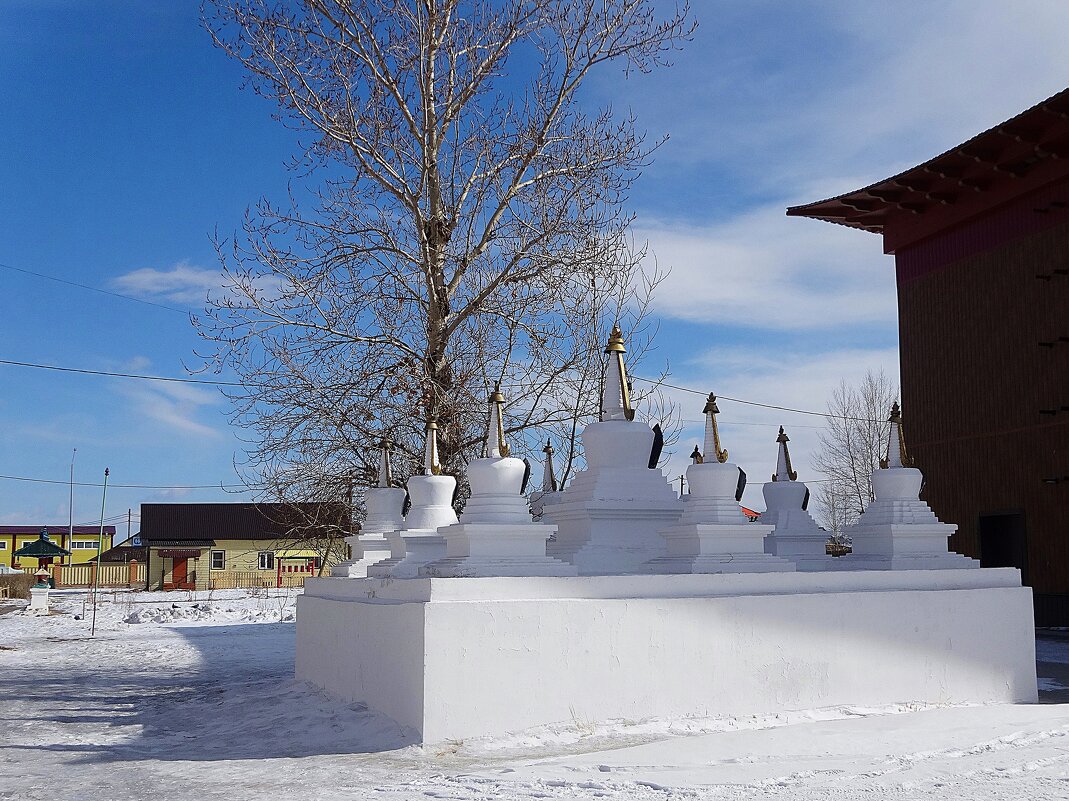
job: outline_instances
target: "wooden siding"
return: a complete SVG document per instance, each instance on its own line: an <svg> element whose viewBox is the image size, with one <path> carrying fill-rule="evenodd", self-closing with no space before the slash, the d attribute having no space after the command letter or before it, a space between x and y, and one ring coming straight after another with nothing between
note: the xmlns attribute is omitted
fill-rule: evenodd
<svg viewBox="0 0 1069 801"><path fill-rule="evenodd" d="M967 555L981 557L977 525L982 514L1013 512L1024 514L1027 541L1028 581L1037 592L1037 609L1056 606L1069 613L1069 605L1057 603L1054 596L1069 595L1069 223L1062 223L920 275L910 268L899 279L902 398L908 447L926 478L925 496L940 519L959 525L950 547ZM925 259L922 251L899 255L904 267ZM916 248L939 250L944 244L937 238Z"/></svg>

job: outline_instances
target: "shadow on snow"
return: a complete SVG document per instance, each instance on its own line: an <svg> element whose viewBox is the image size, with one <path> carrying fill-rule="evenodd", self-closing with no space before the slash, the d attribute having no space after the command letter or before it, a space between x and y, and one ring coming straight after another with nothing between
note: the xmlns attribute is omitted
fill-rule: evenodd
<svg viewBox="0 0 1069 801"><path fill-rule="evenodd" d="M268 624L169 628L197 650L201 662L194 667L174 669L146 661L143 669L121 670L109 675L67 664L61 669L41 665L31 670L8 670L0 678L0 697L17 697L34 708L34 726L55 726L63 734L50 744L0 746L22 750L43 750L77 755L75 761L90 762L262 759L384 752L417 743L415 735L361 704L344 704L293 678L295 624ZM138 648L137 639L130 641L130 648Z"/></svg>

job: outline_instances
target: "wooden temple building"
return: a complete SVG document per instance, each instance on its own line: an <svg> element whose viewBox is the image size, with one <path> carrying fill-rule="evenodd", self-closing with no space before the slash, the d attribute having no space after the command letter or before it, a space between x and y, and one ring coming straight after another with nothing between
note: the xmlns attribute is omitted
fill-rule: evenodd
<svg viewBox="0 0 1069 801"><path fill-rule="evenodd" d="M943 154L895 176L833 198L787 209L787 215L819 219L882 235L885 252L895 256L900 328L902 403L910 454L926 476L925 498L940 518L959 525L950 548L980 559L983 566L1016 566L1033 589L1037 625L1069 625L1069 88Z"/></svg>

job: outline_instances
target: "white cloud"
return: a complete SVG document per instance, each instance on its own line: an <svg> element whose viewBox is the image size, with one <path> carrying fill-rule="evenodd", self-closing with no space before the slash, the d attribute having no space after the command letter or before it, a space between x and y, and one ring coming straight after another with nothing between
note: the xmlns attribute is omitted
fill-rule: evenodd
<svg viewBox="0 0 1069 801"><path fill-rule="evenodd" d="M806 220L786 218L779 203L752 210L729 220L702 227L673 224L651 224L634 232L639 240L647 240L660 266L672 269L669 276L658 288L653 305L657 314L697 322L734 325L773 330L825 329L843 325L876 324L894 327L897 311L893 260L882 255L880 237Z"/></svg>
<svg viewBox="0 0 1069 801"><path fill-rule="evenodd" d="M221 397L217 392L188 384L166 382L125 380L117 385L120 393L130 401L133 413L139 417L161 424L174 435L194 435L199 437L215 439L223 436L221 431L206 424L200 419L205 409L218 406ZM151 372L151 361L143 356L135 356L125 364L123 370L133 372Z"/></svg>
<svg viewBox="0 0 1069 801"><path fill-rule="evenodd" d="M1058 0L945 0L939 3L872 4L843 1L814 4L752 3L747 4L703 3L694 7L700 26L695 40L674 58L675 66L626 83L626 103L652 132L669 131L672 137L647 173L655 178L662 168L672 169L689 182L711 179L742 187L749 196L775 193L796 204L835 195L886 177L936 155L1065 88L1069 77L1069 48L1065 48L1065 31L1069 29L1069 4ZM620 82L607 73L597 88L606 101L620 101ZM649 209L658 205L640 194L657 186L643 181L634 197Z"/></svg>
<svg viewBox="0 0 1069 801"><path fill-rule="evenodd" d="M203 304L209 292L223 290L225 280L219 271L197 267L183 261L168 269L142 268L130 272L113 279L112 284L118 291L143 298L164 299L181 304Z"/></svg>

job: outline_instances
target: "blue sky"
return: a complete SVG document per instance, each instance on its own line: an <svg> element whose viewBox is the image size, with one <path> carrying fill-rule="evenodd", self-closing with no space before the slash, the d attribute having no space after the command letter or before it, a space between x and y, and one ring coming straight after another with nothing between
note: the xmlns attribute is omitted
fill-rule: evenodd
<svg viewBox="0 0 1069 801"><path fill-rule="evenodd" d="M670 363L674 383L769 403L820 410L841 377L854 382L869 368L898 372L893 264L874 235L783 216L784 207L854 189L935 155L1069 85L1069 4L1062 2L751 2L694 2L700 31L670 69L622 81L618 72L602 72L588 86L589 101L634 111L651 136L672 135L631 194L637 234L673 272L657 296L658 347L639 375ZM273 108L240 87L241 72L214 49L199 26L195 3L15 0L0 19L0 263L173 306L193 307L218 280L210 234L235 230L246 207L261 196L281 197L289 177L283 165L294 149L294 136L269 118ZM226 420L227 402L211 388L61 374L0 365L0 474L66 481L73 447L77 447L76 480L95 483L110 466L114 485L232 485L242 442ZM181 376L198 343L184 314L59 284L0 267L0 359ZM776 426L787 425L803 479L821 419L721 403L724 442L752 479L747 501L760 507L759 483L774 468ZM0 523L65 523L67 486L0 480ZM148 500L228 500L223 490L110 490L106 516L116 517ZM689 427L668 472L678 474L699 434L701 398L678 393ZM75 523L94 522L100 515L100 489L81 486L75 493Z"/></svg>

